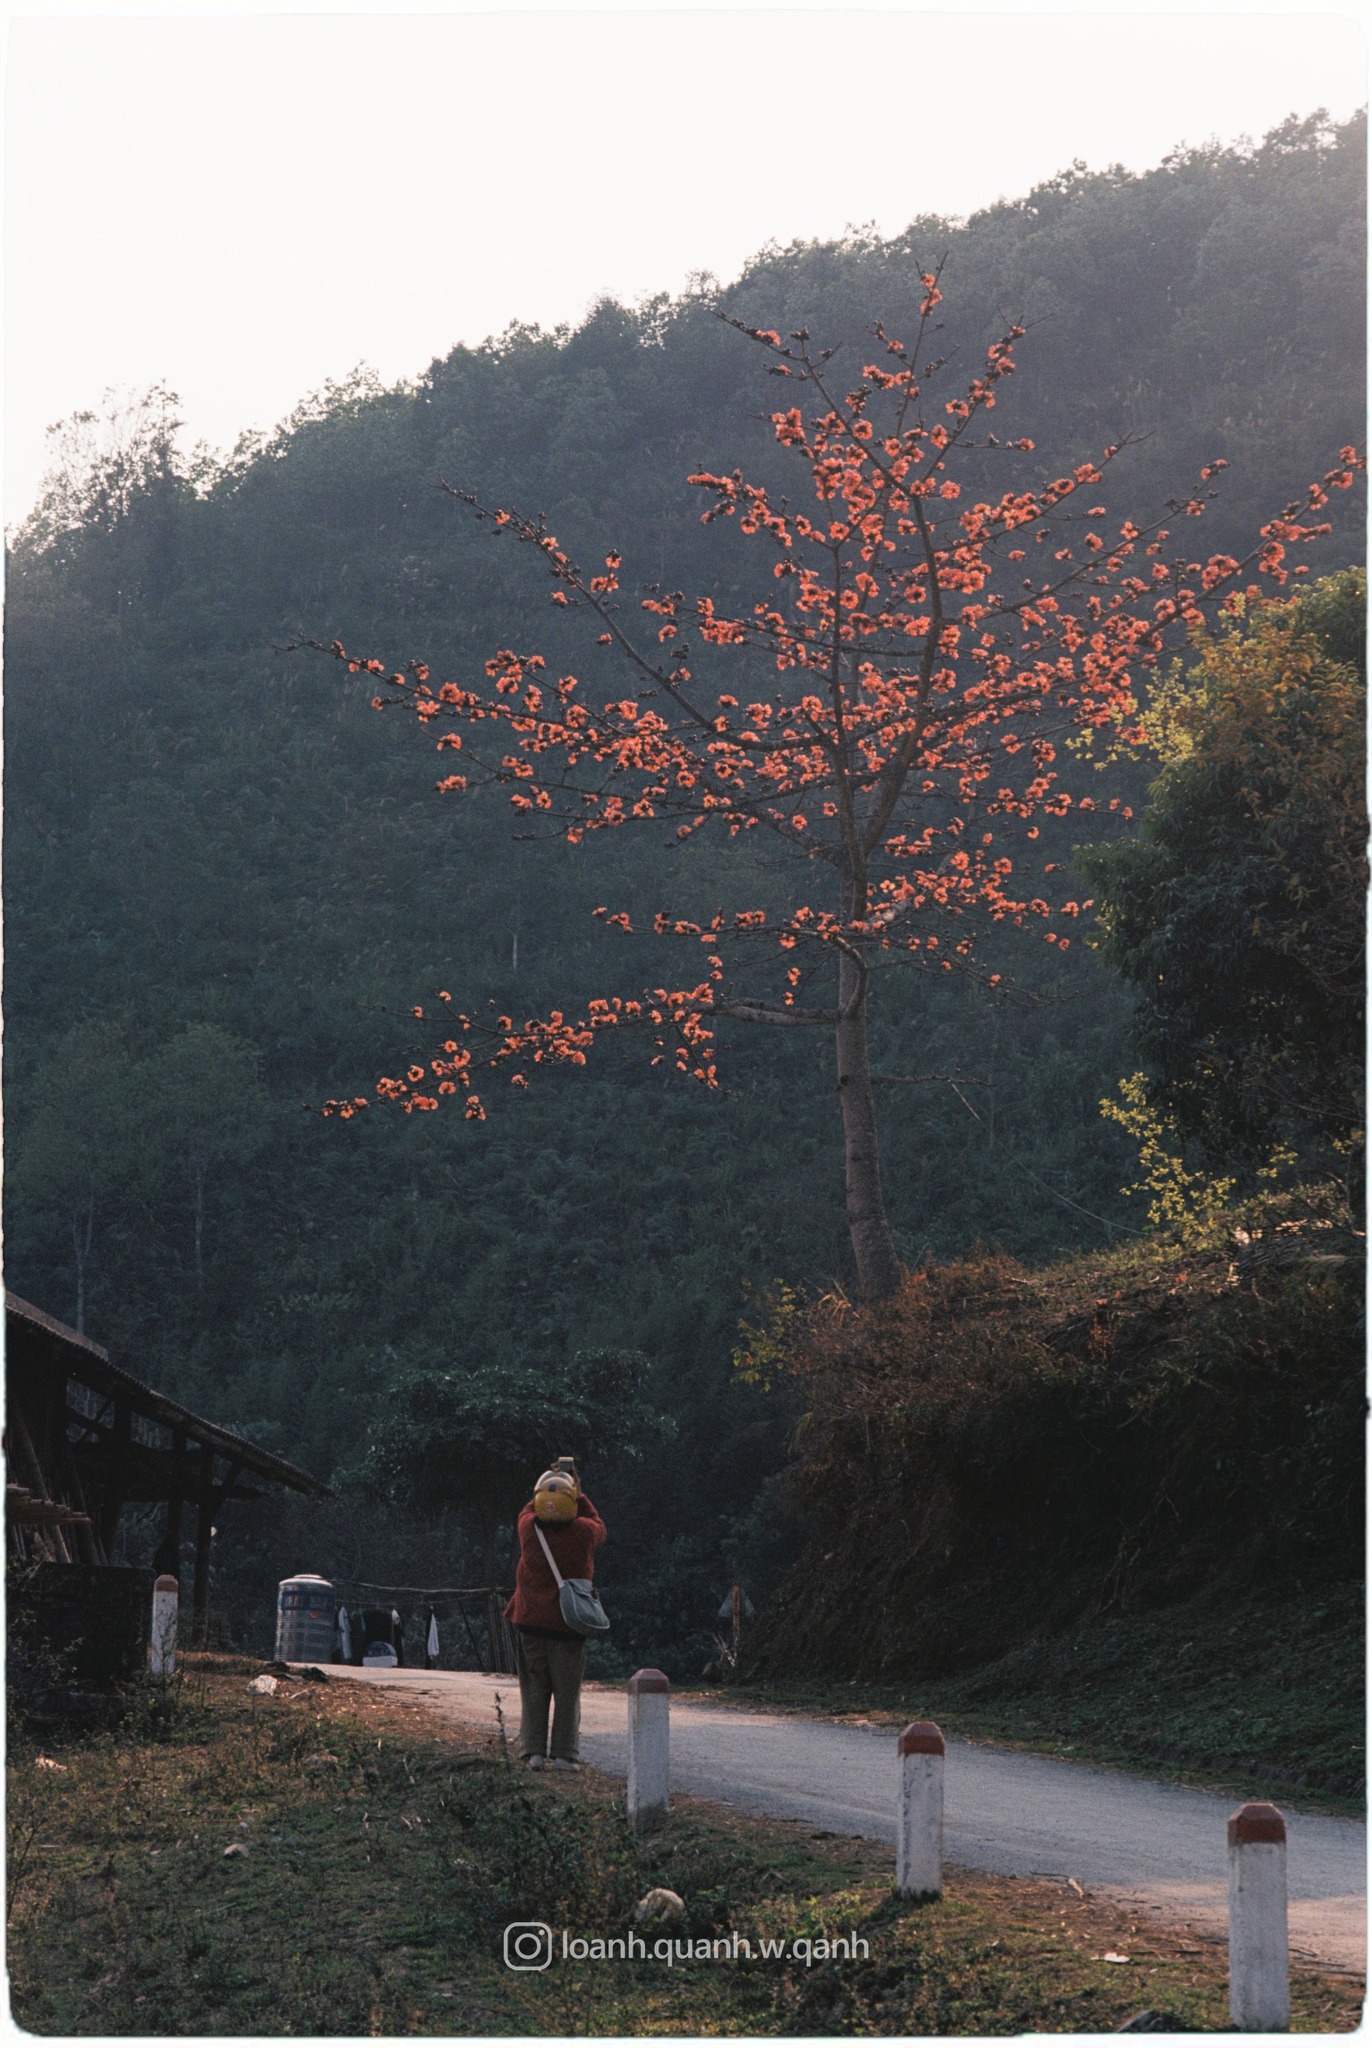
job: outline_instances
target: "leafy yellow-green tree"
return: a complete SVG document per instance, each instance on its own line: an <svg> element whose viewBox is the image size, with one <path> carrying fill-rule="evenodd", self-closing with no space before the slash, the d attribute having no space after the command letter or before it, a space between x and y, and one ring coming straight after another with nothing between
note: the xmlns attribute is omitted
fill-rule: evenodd
<svg viewBox="0 0 1372 2048"><path fill-rule="evenodd" d="M1139 991L1135 1038L1148 1067L1149 1097L1183 1135L1198 1138L1220 1159L1254 1158L1277 1142L1293 1144L1307 1164L1360 1154L1363 1127L1364 895L1367 881L1364 770L1366 573L1351 569L1318 581L1297 600L1239 605L1218 630L1197 635L1195 666L1156 698L1150 717L1163 764L1137 837L1077 856L1099 896L1103 956Z"/></svg>
<svg viewBox="0 0 1372 2048"><path fill-rule="evenodd" d="M1146 1075L1140 1072L1120 1080L1116 1097L1102 1099L1100 1106L1104 1118L1120 1125L1136 1141L1139 1151L1138 1180L1121 1192L1149 1197L1148 1222L1156 1228L1179 1231L1194 1223L1204 1223L1222 1212L1234 1190L1235 1178L1227 1174L1214 1179L1188 1169L1181 1154L1168 1148L1176 1139L1175 1130L1149 1101Z"/></svg>

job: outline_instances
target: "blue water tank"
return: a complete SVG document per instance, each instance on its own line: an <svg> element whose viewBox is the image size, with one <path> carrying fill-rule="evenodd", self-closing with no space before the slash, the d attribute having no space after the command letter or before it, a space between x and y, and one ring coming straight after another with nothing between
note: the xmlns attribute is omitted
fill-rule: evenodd
<svg viewBox="0 0 1372 2048"><path fill-rule="evenodd" d="M318 1575L301 1574L279 1582L275 1655L278 1661L297 1663L325 1663L334 1661L337 1605L332 1584Z"/></svg>

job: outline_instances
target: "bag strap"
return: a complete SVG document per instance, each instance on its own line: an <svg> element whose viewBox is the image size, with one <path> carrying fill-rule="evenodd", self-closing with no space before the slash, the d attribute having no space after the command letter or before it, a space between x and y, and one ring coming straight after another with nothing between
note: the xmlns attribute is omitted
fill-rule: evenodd
<svg viewBox="0 0 1372 2048"><path fill-rule="evenodd" d="M535 1531L560 1592L565 1582L558 1568L549 1544L540 1526L535 1522Z"/></svg>

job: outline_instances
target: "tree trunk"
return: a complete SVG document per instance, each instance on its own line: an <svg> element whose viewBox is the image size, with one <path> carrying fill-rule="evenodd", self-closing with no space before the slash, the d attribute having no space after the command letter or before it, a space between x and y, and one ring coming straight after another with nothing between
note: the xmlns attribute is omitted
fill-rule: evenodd
<svg viewBox="0 0 1372 2048"><path fill-rule="evenodd" d="M483 1574L486 1592L487 1661L490 1671L498 1673L512 1668L510 1631L504 1620L502 1603L496 1586L495 1563L495 1548L498 1525L497 1511L487 1503L479 1509L483 1564Z"/></svg>
<svg viewBox="0 0 1372 2048"><path fill-rule="evenodd" d="M196 1160L191 1163L190 1172L193 1207L194 1233L194 1269L197 1292L202 1292L204 1276L203 1248L204 1198L206 1168L202 1161Z"/></svg>
<svg viewBox="0 0 1372 2048"><path fill-rule="evenodd" d="M92 1185L87 1202L84 1219L72 1216L72 1232L76 1273L76 1314L75 1327L78 1334L84 1334L85 1296L85 1277L93 1233L94 1189Z"/></svg>
<svg viewBox="0 0 1372 2048"><path fill-rule="evenodd" d="M495 1567L495 1547L497 1531L497 1514L493 1508L483 1503L479 1511L484 1583L489 1592L496 1586Z"/></svg>
<svg viewBox="0 0 1372 2048"><path fill-rule="evenodd" d="M881 1181L879 1144L867 1038L867 1004L865 991L859 995L859 969L856 962L844 954L840 959L839 990L840 1019L836 1032L838 1086L844 1133L847 1212L861 1298L866 1303L878 1302L896 1292L903 1278L887 1219Z"/></svg>

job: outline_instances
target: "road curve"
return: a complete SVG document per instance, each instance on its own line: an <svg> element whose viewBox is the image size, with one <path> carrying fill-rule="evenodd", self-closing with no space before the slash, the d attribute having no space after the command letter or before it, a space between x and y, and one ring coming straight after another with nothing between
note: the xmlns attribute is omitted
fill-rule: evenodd
<svg viewBox="0 0 1372 2048"><path fill-rule="evenodd" d="M1226 1926L1226 1824L1236 1799L981 1743L948 1741L945 1785L945 1853L949 1863L1008 1875L1067 1878L1130 1907L1215 1934ZM842 1834L895 1843L896 1748L895 1729L693 1702L675 1698L671 1712L671 1788ZM1366 1961L1366 1830L1363 1822L1287 1810L1291 1947L1301 1960L1361 1976ZM511 1733L518 1721L518 1680L477 1674L328 1667L339 1674L401 1690L441 1718L490 1728L498 1693ZM583 1692L581 1749L586 1761L621 1777L627 1770L626 1698L622 1690L588 1683Z"/></svg>

